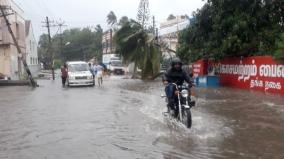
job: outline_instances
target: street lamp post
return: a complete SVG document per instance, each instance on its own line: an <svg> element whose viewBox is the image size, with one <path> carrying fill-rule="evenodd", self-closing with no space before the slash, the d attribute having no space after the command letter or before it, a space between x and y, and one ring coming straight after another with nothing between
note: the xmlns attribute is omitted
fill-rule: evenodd
<svg viewBox="0 0 284 159"><path fill-rule="evenodd" d="M66 62L67 58L64 54L63 56L63 52L62 50L62 55L64 63ZM63 45L65 46L69 46L71 43L72 42L67 42Z"/></svg>

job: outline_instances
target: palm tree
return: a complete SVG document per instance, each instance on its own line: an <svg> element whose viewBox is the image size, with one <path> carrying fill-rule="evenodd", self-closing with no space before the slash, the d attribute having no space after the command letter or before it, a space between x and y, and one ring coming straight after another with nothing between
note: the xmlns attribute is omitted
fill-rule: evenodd
<svg viewBox="0 0 284 159"><path fill-rule="evenodd" d="M159 73L160 68L160 64L161 52L159 48L155 43L156 40L154 35L146 32L145 30L144 32L143 26L137 22L133 20L130 20L117 31L115 35L116 49L122 56L124 60L124 62L129 64L130 63L134 62L134 78L136 75L136 71L138 67L141 68L142 72L142 79L147 79L152 78L157 74Z"/></svg>
<svg viewBox="0 0 284 159"><path fill-rule="evenodd" d="M103 31L102 27L98 24L97 26L96 24L95 31L95 32L99 33L103 33Z"/></svg>
<svg viewBox="0 0 284 159"><path fill-rule="evenodd" d="M111 12L107 15L107 21L108 25L112 26L117 23L117 18L114 12L113 11L109 11Z"/></svg>
<svg viewBox="0 0 284 159"><path fill-rule="evenodd" d="M120 19L118 24L121 26L122 26L128 22L129 22L129 18L126 16L122 16L124 17L120 17L122 18Z"/></svg>
<svg viewBox="0 0 284 159"><path fill-rule="evenodd" d="M167 19L168 21L171 20L176 19L176 17L172 14L170 14Z"/></svg>

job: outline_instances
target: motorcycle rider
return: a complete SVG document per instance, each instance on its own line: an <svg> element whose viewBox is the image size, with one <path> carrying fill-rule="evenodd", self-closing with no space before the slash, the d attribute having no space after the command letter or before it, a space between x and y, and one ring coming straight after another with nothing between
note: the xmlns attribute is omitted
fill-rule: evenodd
<svg viewBox="0 0 284 159"><path fill-rule="evenodd" d="M189 96L190 94L190 89L193 85L193 81L190 77L188 73L184 70L182 68L182 63L180 59L178 58L174 58L171 63L171 67L166 71L163 77L163 82L166 87L165 86L165 90L168 100L168 107L169 107L176 112L176 117L178 112L178 111L175 107L175 103L179 101L177 101L176 93L178 93L178 90L176 90L176 86L170 83L174 83L178 85L178 86L183 85L184 81L185 81L188 83L189 87Z"/></svg>

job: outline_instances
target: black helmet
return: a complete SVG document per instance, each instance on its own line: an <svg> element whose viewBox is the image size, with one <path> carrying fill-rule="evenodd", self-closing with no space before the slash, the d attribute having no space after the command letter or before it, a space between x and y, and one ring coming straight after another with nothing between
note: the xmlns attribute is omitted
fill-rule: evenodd
<svg viewBox="0 0 284 159"><path fill-rule="evenodd" d="M173 57L171 64L173 68L175 66L173 65L180 64L182 67L182 63L180 59L176 57L174 59Z"/></svg>

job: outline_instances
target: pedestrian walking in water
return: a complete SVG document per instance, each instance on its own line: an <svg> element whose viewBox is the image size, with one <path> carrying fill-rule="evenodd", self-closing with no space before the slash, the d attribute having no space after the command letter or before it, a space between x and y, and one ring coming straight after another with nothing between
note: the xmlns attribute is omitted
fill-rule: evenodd
<svg viewBox="0 0 284 159"><path fill-rule="evenodd" d="M65 63L62 67L61 65L61 71L62 85L64 87L66 82L67 76L68 78L68 73L67 66Z"/></svg>
<svg viewBox="0 0 284 159"><path fill-rule="evenodd" d="M96 75L94 66L90 63L89 64L89 69L92 75L93 75L93 79L94 85L95 87L95 75Z"/></svg>
<svg viewBox="0 0 284 159"><path fill-rule="evenodd" d="M101 65L103 67L102 76L103 77L107 77L108 75L108 73L107 66L103 63L102 62L98 65Z"/></svg>
<svg viewBox="0 0 284 159"><path fill-rule="evenodd" d="M104 67L100 65L96 64L95 69L97 79L99 87L100 86L103 84L103 73Z"/></svg>

